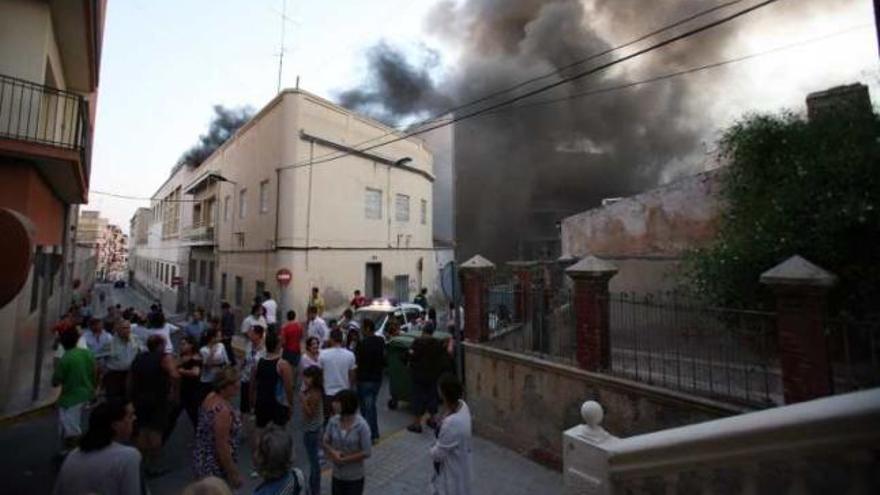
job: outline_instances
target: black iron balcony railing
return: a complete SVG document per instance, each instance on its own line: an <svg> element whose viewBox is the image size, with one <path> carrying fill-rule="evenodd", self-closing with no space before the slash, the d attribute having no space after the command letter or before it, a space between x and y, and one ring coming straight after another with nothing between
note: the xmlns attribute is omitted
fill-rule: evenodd
<svg viewBox="0 0 880 495"><path fill-rule="evenodd" d="M0 74L0 137L40 144L71 150L79 151L84 165L88 170L89 114L87 100L80 95Z"/></svg>

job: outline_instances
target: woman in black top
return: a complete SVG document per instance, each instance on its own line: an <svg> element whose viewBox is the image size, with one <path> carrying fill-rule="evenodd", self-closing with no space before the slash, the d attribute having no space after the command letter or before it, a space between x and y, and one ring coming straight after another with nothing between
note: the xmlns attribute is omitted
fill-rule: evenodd
<svg viewBox="0 0 880 495"><path fill-rule="evenodd" d="M293 405L293 370L289 363L281 358L281 351L277 334L273 332L268 332L265 338L266 356L258 361L253 371L250 387L256 420L257 428L264 428L270 421L279 426L284 426L291 417Z"/></svg>
<svg viewBox="0 0 880 495"><path fill-rule="evenodd" d="M171 356L165 353L165 339L160 335L152 335L147 340L147 351L138 355L133 362L130 370L132 401L135 407L137 419L137 428L136 443L139 450L143 453L145 469L148 474L158 474L162 471L157 468L158 456L163 440L163 434L170 433L169 422L173 412L173 405L179 398L177 385L179 374Z"/></svg>
<svg viewBox="0 0 880 495"><path fill-rule="evenodd" d="M182 338L180 353L177 366L178 372L181 376L180 397L181 406L186 412L194 428L197 426L198 413L201 399L200 386L201 360L195 338L191 335L187 335Z"/></svg>

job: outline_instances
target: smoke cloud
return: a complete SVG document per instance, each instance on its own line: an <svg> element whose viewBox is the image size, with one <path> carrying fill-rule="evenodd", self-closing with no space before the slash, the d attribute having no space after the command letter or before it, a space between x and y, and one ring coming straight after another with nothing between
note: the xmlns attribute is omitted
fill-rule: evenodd
<svg viewBox="0 0 880 495"><path fill-rule="evenodd" d="M671 164L701 163L703 152L701 140L711 124L702 108L707 78L684 78L564 102L495 112L454 125L454 165L456 173L456 241L460 260L479 253L495 261L558 255L556 221L599 204L603 198L635 194L656 185ZM364 86L342 93L341 104L392 123L439 108L446 102L460 104L511 86L536 75L547 73L610 47L609 38L618 44L707 7L699 0L663 1L663 8L651 8L642 0L467 0L462 3L440 2L425 22L430 32L462 47L451 73L438 85L428 75L431 65L409 63L398 51L382 42L370 52L370 75ZM535 99L561 97L592 89L626 83L649 74L654 75L718 59L735 28L729 27L713 30L638 59L623 67L565 85Z"/></svg>
<svg viewBox="0 0 880 495"><path fill-rule="evenodd" d="M255 114L251 107L227 108L221 105L215 105L213 109L214 115L209 125L208 132L199 136L198 142L181 155L176 167L186 165L197 167L228 139Z"/></svg>
<svg viewBox="0 0 880 495"><path fill-rule="evenodd" d="M366 84L362 87L348 90L341 93L337 97L341 105L358 110L376 119L393 126L406 117L418 116L431 111L436 111L446 107L451 103L451 99L439 92L429 72L438 66L440 61L439 52L424 46L419 46L419 56L421 60L417 63L410 62L402 51L382 42L368 49L367 56L369 75Z"/></svg>

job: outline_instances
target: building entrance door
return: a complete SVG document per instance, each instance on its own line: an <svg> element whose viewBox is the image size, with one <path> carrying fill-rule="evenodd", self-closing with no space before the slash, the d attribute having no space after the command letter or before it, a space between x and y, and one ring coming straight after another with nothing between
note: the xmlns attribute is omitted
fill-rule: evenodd
<svg viewBox="0 0 880 495"><path fill-rule="evenodd" d="M409 300L409 275L396 275L395 278L395 297L399 303L408 302Z"/></svg>
<svg viewBox="0 0 880 495"><path fill-rule="evenodd" d="M366 263L365 280L365 288L364 292L365 296L368 300L374 299L382 296L382 289L381 284L382 274L381 263Z"/></svg>

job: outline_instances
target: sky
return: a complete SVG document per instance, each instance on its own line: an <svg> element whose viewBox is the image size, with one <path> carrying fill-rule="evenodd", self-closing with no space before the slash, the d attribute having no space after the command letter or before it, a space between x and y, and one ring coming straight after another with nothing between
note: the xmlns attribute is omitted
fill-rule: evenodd
<svg viewBox="0 0 880 495"><path fill-rule="evenodd" d="M282 19L282 0L110 0L107 11L93 155L90 201L83 209L96 209L127 232L134 209L150 202L108 197L100 192L148 198L164 182L177 159L207 128L214 105L263 107L276 93L282 24L286 32L282 87L293 87L299 75L301 88L331 99L342 90L358 85L366 73L365 50L382 40L415 52L421 43L438 50L443 61L438 76L454 65L459 46L432 36L424 21L438 0L334 0L330 2L287 0L287 17ZM731 76L722 98L707 106L721 129L746 111L771 111L801 105L806 92L858 80L870 84L875 99L880 87L877 65L877 45L870 0L826 0L832 9L780 25L762 21L760 13L754 16L749 30L728 48L730 58L827 34L855 26L866 26L843 35L726 68ZM621 69L641 76L637 62ZM607 36L613 40L614 28L609 26Z"/></svg>

